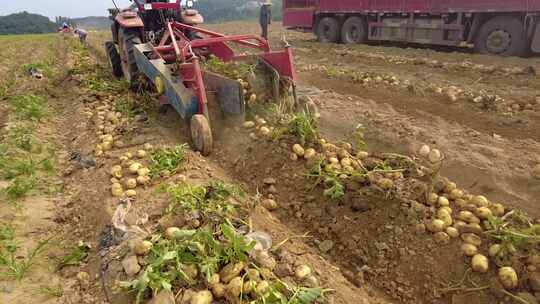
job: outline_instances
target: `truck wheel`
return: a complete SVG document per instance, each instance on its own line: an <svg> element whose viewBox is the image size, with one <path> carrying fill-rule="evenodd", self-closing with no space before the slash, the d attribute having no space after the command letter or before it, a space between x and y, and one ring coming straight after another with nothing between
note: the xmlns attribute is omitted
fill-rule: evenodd
<svg viewBox="0 0 540 304"><path fill-rule="evenodd" d="M363 19L359 17L349 17L344 23L341 30L341 38L343 43L348 44L361 43L367 40L367 27Z"/></svg>
<svg viewBox="0 0 540 304"><path fill-rule="evenodd" d="M493 54L505 56L520 56L524 54L527 46L526 39L522 23L517 19L510 17L500 16L498 17L494 17L483 24L475 40L475 51L485 54Z"/></svg>
<svg viewBox="0 0 540 304"><path fill-rule="evenodd" d="M110 66L111 66L113 74L116 77L122 77L123 75L122 64L120 56L115 46L114 42L108 40L105 44L106 51Z"/></svg>
<svg viewBox="0 0 540 304"><path fill-rule="evenodd" d="M135 81L136 77L138 73L138 68L135 59L134 49L134 45L141 43L137 30L127 29L121 28L119 31L119 45L122 69L124 77L130 82Z"/></svg>
<svg viewBox="0 0 540 304"><path fill-rule="evenodd" d="M203 156L207 156L211 153L213 144L213 139L211 129L207 119L205 115L197 114L192 116L190 123L191 135L192 140L195 150L199 151Z"/></svg>
<svg viewBox="0 0 540 304"><path fill-rule="evenodd" d="M323 17L319 22L317 26L317 38L319 42L334 43L338 41L340 32L339 29L339 25L338 21L334 18L330 17Z"/></svg>

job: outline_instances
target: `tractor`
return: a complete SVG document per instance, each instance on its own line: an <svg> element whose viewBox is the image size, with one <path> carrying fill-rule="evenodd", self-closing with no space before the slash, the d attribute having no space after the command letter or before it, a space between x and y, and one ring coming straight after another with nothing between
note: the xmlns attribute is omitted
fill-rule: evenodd
<svg viewBox="0 0 540 304"><path fill-rule="evenodd" d="M256 35L226 35L207 30L198 26L203 23L203 18L193 7L193 1L187 1L184 8L179 0L144 1L134 0L129 8L109 10L113 22L111 27L113 40L106 42L105 46L113 74L118 77L123 77L135 86L142 81L148 82L158 95L161 104L170 104L189 124L193 147L204 155L210 154L213 146L213 134L210 121L207 93L211 91L222 115L243 119L246 106L241 80L227 78L221 75L204 70L204 63L214 56L224 62L250 61L256 63L259 71L264 71L264 76L254 78L255 82L264 79L265 85L258 87L268 87L273 100L277 100L286 92L295 99L295 87L296 73L294 67L292 51L287 43L283 50L271 51L268 41ZM240 48L245 48L240 55L236 53Z"/></svg>

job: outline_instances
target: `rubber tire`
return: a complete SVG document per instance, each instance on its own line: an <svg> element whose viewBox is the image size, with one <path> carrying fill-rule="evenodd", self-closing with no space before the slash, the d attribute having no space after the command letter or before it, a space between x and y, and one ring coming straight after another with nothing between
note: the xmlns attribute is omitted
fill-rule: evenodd
<svg viewBox="0 0 540 304"><path fill-rule="evenodd" d="M213 138L211 129L208 120L205 115L197 114L192 116L190 121L191 137L194 148L198 151L204 156L210 155L213 145Z"/></svg>
<svg viewBox="0 0 540 304"><path fill-rule="evenodd" d="M120 56L126 58L124 59L128 61L125 67L122 63L123 76L131 83L132 87L139 73L135 58L134 49L134 45L142 43L139 35L138 30L134 29L119 28L119 34ZM126 50L123 50L125 46Z"/></svg>
<svg viewBox="0 0 540 304"><path fill-rule="evenodd" d="M122 68L121 59L119 54L113 41L108 41L106 42L105 43L105 47L110 66L111 66L112 70L114 76L119 78L123 76L123 72Z"/></svg>
<svg viewBox="0 0 540 304"><path fill-rule="evenodd" d="M365 21L360 17L354 16L356 17L349 17L344 23L341 29L341 41L345 44L351 44L362 43L367 40L367 27ZM360 31L358 37L352 37L351 31L356 28Z"/></svg>
<svg viewBox="0 0 540 304"><path fill-rule="evenodd" d="M331 17L323 17L319 22L317 26L317 30L316 32L318 41L325 43L334 43L338 42L340 38L340 34L339 23L335 18ZM325 28L328 28L328 31L325 31Z"/></svg>
<svg viewBox="0 0 540 304"><path fill-rule="evenodd" d="M522 29L522 23L516 18L504 16L498 16L489 20L482 25L475 40L475 51L484 54L492 54L504 56L521 56L525 54L527 47L527 41L526 36ZM503 52L497 53L491 53L486 46L486 41L490 34L496 30L503 30L510 34L511 38L511 42L510 47Z"/></svg>

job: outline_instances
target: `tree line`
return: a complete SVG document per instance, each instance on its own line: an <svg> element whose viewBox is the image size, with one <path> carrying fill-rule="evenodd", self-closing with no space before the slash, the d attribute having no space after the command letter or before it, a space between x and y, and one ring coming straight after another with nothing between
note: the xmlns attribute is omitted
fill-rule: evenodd
<svg viewBox="0 0 540 304"><path fill-rule="evenodd" d="M56 31L57 25L53 22L47 17L41 15L29 13L25 11L22 12L5 16L0 16L0 35L15 34L33 34L48 33Z"/></svg>

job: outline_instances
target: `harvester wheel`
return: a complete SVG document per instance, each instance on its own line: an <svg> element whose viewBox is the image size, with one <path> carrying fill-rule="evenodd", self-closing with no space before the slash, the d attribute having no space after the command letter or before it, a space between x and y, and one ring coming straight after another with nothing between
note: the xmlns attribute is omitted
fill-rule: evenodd
<svg viewBox="0 0 540 304"><path fill-rule="evenodd" d="M213 144L213 139L211 129L208 120L205 116L200 114L197 114L192 116L190 123L191 135L192 141L195 149L205 156L209 155L211 153Z"/></svg>
<svg viewBox="0 0 540 304"><path fill-rule="evenodd" d="M351 17L346 20L343 25L341 31L341 39L344 44L349 44L362 43L366 41L367 37L367 27L363 19L359 17L355 16L356 17Z"/></svg>
<svg viewBox="0 0 540 304"><path fill-rule="evenodd" d="M527 41L526 34L523 28L522 22L518 19L506 16L498 16L489 20L483 24L475 40L475 51L485 54L495 54L503 56L520 56L525 53L527 46Z"/></svg>
<svg viewBox="0 0 540 304"><path fill-rule="evenodd" d="M114 77L122 77L123 75L122 64L120 56L116 48L115 44L111 41L106 41L105 46L110 65L112 69Z"/></svg>
<svg viewBox="0 0 540 304"><path fill-rule="evenodd" d="M142 43L138 35L138 31L135 29L127 29L121 28L119 31L119 43L121 62L124 77L131 83L136 80L138 72L138 68L136 63L134 51L134 45Z"/></svg>
<svg viewBox="0 0 540 304"><path fill-rule="evenodd" d="M338 42L340 34L339 23L335 18L329 17L323 17L319 22L317 26L316 32L317 36L319 42L333 43Z"/></svg>

